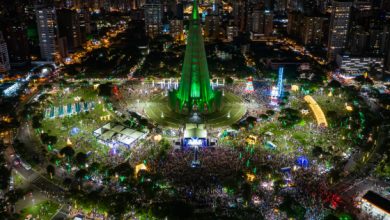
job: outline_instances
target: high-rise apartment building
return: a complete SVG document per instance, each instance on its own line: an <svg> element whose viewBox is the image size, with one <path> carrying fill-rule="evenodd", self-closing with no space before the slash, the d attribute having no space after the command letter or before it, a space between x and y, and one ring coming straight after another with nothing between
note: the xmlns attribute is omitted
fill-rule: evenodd
<svg viewBox="0 0 390 220"><path fill-rule="evenodd" d="M297 11L293 11L288 13L288 20L287 31L290 36L295 39L301 43L305 45L311 45L322 46L326 38L324 31L326 28L326 22L328 18L324 15L320 13L312 14L305 14Z"/></svg>
<svg viewBox="0 0 390 220"><path fill-rule="evenodd" d="M153 38L160 34L162 30L162 24L163 8L160 0L147 0L145 5L144 6L145 27L146 35L150 37L151 38Z"/></svg>
<svg viewBox="0 0 390 220"><path fill-rule="evenodd" d="M252 25L251 32L255 33L256 34L261 34L265 36L269 36L272 34L273 30L273 14L271 11L267 10L255 10L252 14L251 19L252 17Z"/></svg>
<svg viewBox="0 0 390 220"><path fill-rule="evenodd" d="M360 55L366 52L368 39L369 39L369 33L361 26L355 26L351 31L349 42L349 49L352 55Z"/></svg>
<svg viewBox="0 0 390 220"><path fill-rule="evenodd" d="M387 44L389 40L390 36L390 25L381 23L383 22L372 22L368 31L369 33L368 49L370 53L375 55L379 55L381 56L385 54L387 48Z"/></svg>
<svg viewBox="0 0 390 220"><path fill-rule="evenodd" d="M39 42L41 57L41 59L48 61L53 61L56 51L56 40L57 34L56 15L56 11L54 7L48 6L42 6L36 5L36 15L37 27L39 38Z"/></svg>
<svg viewBox="0 0 390 220"><path fill-rule="evenodd" d="M328 61L333 61L336 57L337 54L342 53L346 46L350 17L352 2L337 0L332 1L331 13L328 42L328 51L327 55Z"/></svg>
<svg viewBox="0 0 390 220"><path fill-rule="evenodd" d="M89 8L93 9L94 10L99 10L104 7L104 0L91 0L89 3Z"/></svg>
<svg viewBox="0 0 390 220"><path fill-rule="evenodd" d="M251 19L250 38L252 41L256 41L265 39L267 37L271 36L273 32L273 14L271 11L267 10L255 10L251 15Z"/></svg>
<svg viewBox="0 0 390 220"><path fill-rule="evenodd" d="M297 36L300 32L302 21L301 17L302 15L300 12L292 11L291 10L288 14L288 20L287 29L287 33L292 36Z"/></svg>
<svg viewBox="0 0 390 220"><path fill-rule="evenodd" d="M10 61L9 59L7 45L4 39L2 32L0 32L0 73L2 73L6 72L10 70Z"/></svg>
<svg viewBox="0 0 390 220"><path fill-rule="evenodd" d="M323 29L324 23L326 19L325 17L317 16L311 16L305 15L307 16L303 16L302 23L302 29L300 32L301 38L300 36L301 42L305 45L321 45L323 41L324 37Z"/></svg>
<svg viewBox="0 0 390 220"><path fill-rule="evenodd" d="M244 32L246 31L247 23L248 11L247 13L248 4L249 4L247 0L235 0L237 1L233 1L233 10L234 22L237 27L239 32Z"/></svg>
<svg viewBox="0 0 390 220"><path fill-rule="evenodd" d="M390 41L389 39L387 53L385 59L385 69L388 74L390 74Z"/></svg>
<svg viewBox="0 0 390 220"><path fill-rule="evenodd" d="M288 2L288 6L287 6L290 11L298 11L303 12L303 0L291 0Z"/></svg>
<svg viewBox="0 0 390 220"><path fill-rule="evenodd" d="M58 27L59 37L66 37L67 43L67 50L70 52L74 51L79 48L81 47L81 35L79 18L78 14L75 10L67 9L60 9L58 10L57 11L57 17Z"/></svg>
<svg viewBox="0 0 390 220"><path fill-rule="evenodd" d="M220 9L219 11L221 4L221 0L213 0L211 1L212 5L212 14L215 15L219 15Z"/></svg>
<svg viewBox="0 0 390 220"><path fill-rule="evenodd" d="M90 15L89 11L85 9L81 9L78 13L80 28L80 34L81 43L85 43L87 39L87 35L91 34L91 22Z"/></svg>
<svg viewBox="0 0 390 220"><path fill-rule="evenodd" d="M288 0L275 0L273 6L273 11L278 12L285 12L287 9L288 4Z"/></svg>
<svg viewBox="0 0 390 220"><path fill-rule="evenodd" d="M30 61L30 57L29 44L27 34L27 28L25 24L19 22L15 22L15 23L5 26L3 30L3 35L5 40L7 44L8 52L11 65L12 66L21 66L28 65Z"/></svg>
<svg viewBox="0 0 390 220"><path fill-rule="evenodd" d="M236 26L234 25L228 25L226 28L226 37L228 41L233 41L235 37L239 36L238 35L238 30Z"/></svg>
<svg viewBox="0 0 390 220"><path fill-rule="evenodd" d="M170 35L176 40L180 40L183 34L184 27L183 22L183 20L175 19L174 19L170 21Z"/></svg>
<svg viewBox="0 0 390 220"><path fill-rule="evenodd" d="M219 34L219 30L220 20L218 15L207 15L205 21L205 27L204 29L205 33L204 33L206 42L207 41L211 40L215 40L218 38Z"/></svg>

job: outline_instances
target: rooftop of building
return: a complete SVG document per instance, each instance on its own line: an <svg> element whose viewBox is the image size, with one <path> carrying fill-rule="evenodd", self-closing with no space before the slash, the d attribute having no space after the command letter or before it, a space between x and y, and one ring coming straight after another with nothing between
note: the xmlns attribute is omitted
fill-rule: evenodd
<svg viewBox="0 0 390 220"><path fill-rule="evenodd" d="M380 209L389 214L390 214L390 200L387 199L376 193L372 191L367 191L367 193L361 198L364 200L370 203Z"/></svg>

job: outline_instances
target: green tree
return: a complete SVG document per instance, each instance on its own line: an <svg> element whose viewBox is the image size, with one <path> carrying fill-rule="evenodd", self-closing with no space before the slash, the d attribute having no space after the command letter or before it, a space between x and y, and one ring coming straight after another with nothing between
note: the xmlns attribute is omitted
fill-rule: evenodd
<svg viewBox="0 0 390 220"><path fill-rule="evenodd" d="M226 77L225 78L225 83L228 85L232 85L234 80L232 79L234 78L228 76Z"/></svg>
<svg viewBox="0 0 390 220"><path fill-rule="evenodd" d="M1 166L0 167L0 189L4 190L7 189L9 184L9 180L11 173L9 169L3 165Z"/></svg>
<svg viewBox="0 0 390 220"><path fill-rule="evenodd" d="M84 166L87 161L87 155L85 153L81 152L79 152L78 154L77 152L75 159L76 159L76 163L80 166Z"/></svg>
<svg viewBox="0 0 390 220"><path fill-rule="evenodd" d="M79 180L80 181L88 174L87 170L83 169L78 170L75 174L75 178Z"/></svg>
<svg viewBox="0 0 390 220"><path fill-rule="evenodd" d="M99 85L98 89L99 93L98 92L99 96L101 96L110 97L112 94L112 83L107 83Z"/></svg>
<svg viewBox="0 0 390 220"><path fill-rule="evenodd" d="M293 218L300 220L303 220L306 211L304 207L302 206L296 201L291 197L288 196L287 198L286 196L283 202L279 207L281 211L286 212L288 218Z"/></svg>
<svg viewBox="0 0 390 220"><path fill-rule="evenodd" d="M248 182L244 182L241 187L243 199L248 202L251 201L252 193L252 187Z"/></svg>
<svg viewBox="0 0 390 220"><path fill-rule="evenodd" d="M278 119L282 124L285 127L290 127L298 123L301 119L300 115L298 110L290 108L286 108L281 110L280 115Z"/></svg>
<svg viewBox="0 0 390 220"><path fill-rule="evenodd" d="M70 146L67 146L65 147L60 150L60 154L63 155L64 155L69 159L73 157L75 153L74 149Z"/></svg>
<svg viewBox="0 0 390 220"><path fill-rule="evenodd" d="M49 164L46 168L47 174L51 176L55 174L55 167L53 165Z"/></svg>

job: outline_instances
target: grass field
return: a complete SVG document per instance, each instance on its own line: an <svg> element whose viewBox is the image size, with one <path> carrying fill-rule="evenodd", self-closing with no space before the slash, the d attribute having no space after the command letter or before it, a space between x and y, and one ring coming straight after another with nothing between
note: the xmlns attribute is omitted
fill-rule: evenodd
<svg viewBox="0 0 390 220"><path fill-rule="evenodd" d="M12 175L14 183L14 188L18 188L18 187L22 186L25 181L23 180L25 180L19 173L14 170L12 171Z"/></svg>
<svg viewBox="0 0 390 220"><path fill-rule="evenodd" d="M52 216L55 214L59 207L59 204L55 203L51 201L46 201L31 206L26 208L21 211L21 219L25 219L28 215L32 215L32 219L47 220L51 220Z"/></svg>
<svg viewBox="0 0 390 220"><path fill-rule="evenodd" d="M239 120L244 116L246 112L246 108L242 103L240 98L230 93L226 93L222 100L223 106L221 110L204 116L204 122L207 126L214 127L220 127L229 126L233 124ZM177 128L184 124L189 122L188 116L182 115L173 111L169 108L168 103L167 97L159 95L155 97L151 100L146 103L145 113L151 120L161 125L170 127ZM230 117L227 115L230 114Z"/></svg>
<svg viewBox="0 0 390 220"><path fill-rule="evenodd" d="M294 96L290 98L290 107L297 110L306 109L310 111L307 115L301 114L302 121L292 127L283 127L276 117L273 121L269 120L259 122L250 133L261 136L266 141L270 141L277 146L276 151L292 153L301 150L304 152L310 152L315 147L321 147L325 152L329 152L333 155L340 155L343 153L347 153L349 148L353 145L351 140L343 136L347 132L345 128L335 127L321 130L316 128L316 121L312 112L302 96ZM345 108L345 104L347 101L346 95L328 96L325 92L322 94L312 94L313 98L318 102L327 118L328 122L332 122L336 120L328 116L327 113L331 111L335 112L340 116L344 116L349 114ZM266 135L264 134L271 131L272 135Z"/></svg>
<svg viewBox="0 0 390 220"><path fill-rule="evenodd" d="M59 150L66 146L66 142L69 137L76 151L88 152L97 150L100 153L107 153L108 148L104 145L98 143L92 133L97 129L106 123L108 123L110 120L102 119L100 117L110 115L113 120L113 115L107 108L103 101L99 100L97 96L97 92L89 88L82 88L74 91L74 93L69 93L63 96L61 101L57 101L52 104L58 104L65 105L69 103L74 103L74 97L78 96L83 100L91 102L95 102L94 110L60 118L46 119L42 120L42 130L52 136L57 136L57 143L53 145L54 148ZM74 128L79 128L79 133L72 135L70 131Z"/></svg>
<svg viewBox="0 0 390 220"><path fill-rule="evenodd" d="M98 99L98 95L97 91L92 88L91 86L86 86L88 87L82 87L73 89L69 89L68 93L63 90L60 91L53 95L50 99L51 103L55 106L64 105L72 103L74 103L76 97L80 97L82 102L83 101L89 102L93 101L95 101Z"/></svg>
<svg viewBox="0 0 390 220"><path fill-rule="evenodd" d="M286 128L281 126L279 122L269 122L262 122L258 123L254 130L253 134L257 134L264 138L264 139L273 143L277 146L276 151L287 152L296 152L300 149L306 151L310 151L313 147L317 146L323 148L324 151L328 151L329 146L334 146L334 149L332 153L341 152L345 152L351 143L348 143L348 141L343 139L339 132L334 130L318 131L312 127L307 123L303 125L297 125L291 128ZM273 135L263 135L267 132L271 132Z"/></svg>

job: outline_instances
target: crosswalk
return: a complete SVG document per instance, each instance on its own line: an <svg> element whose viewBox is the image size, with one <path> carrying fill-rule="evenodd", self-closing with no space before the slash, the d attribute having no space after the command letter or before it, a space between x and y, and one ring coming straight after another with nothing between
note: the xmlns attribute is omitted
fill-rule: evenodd
<svg viewBox="0 0 390 220"><path fill-rule="evenodd" d="M40 175L36 175L35 177L30 180L31 183L40 189L41 189L50 193L52 193L58 195L62 195L65 191L63 188L55 184L48 180L44 177Z"/></svg>
<svg viewBox="0 0 390 220"><path fill-rule="evenodd" d="M66 205L63 205L52 218L51 220L63 220L67 219L67 217L69 213L67 207L66 209Z"/></svg>
<svg viewBox="0 0 390 220"><path fill-rule="evenodd" d="M43 176L36 172L32 170L26 170L26 169L22 167L19 167L15 168L22 176L34 186L39 189L50 194L54 196L50 196L50 199L59 203L62 204L64 203L63 199L66 191L62 187L57 185ZM60 209L58 211L52 218L52 219L57 220L62 220L67 219L67 217L69 213L67 209L67 205L62 205Z"/></svg>

